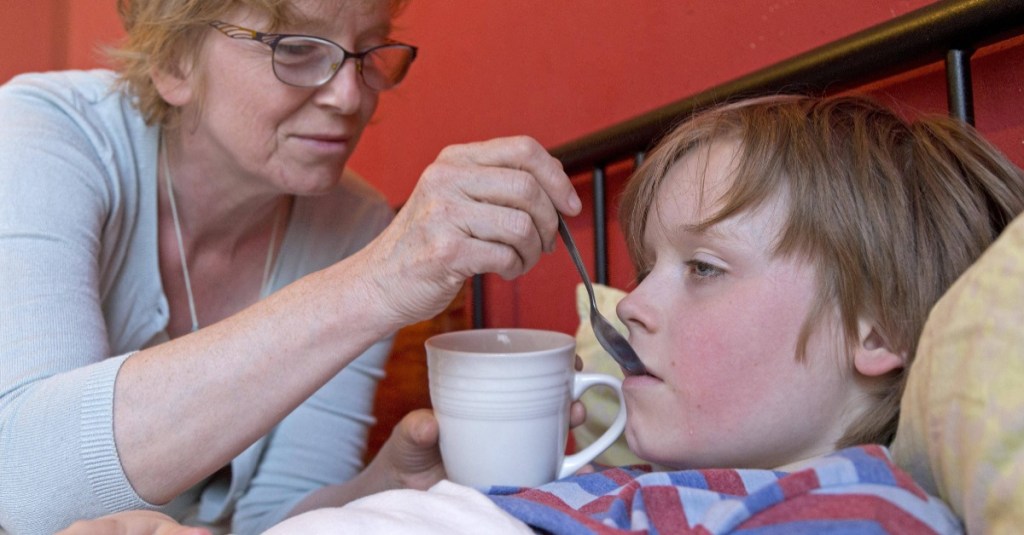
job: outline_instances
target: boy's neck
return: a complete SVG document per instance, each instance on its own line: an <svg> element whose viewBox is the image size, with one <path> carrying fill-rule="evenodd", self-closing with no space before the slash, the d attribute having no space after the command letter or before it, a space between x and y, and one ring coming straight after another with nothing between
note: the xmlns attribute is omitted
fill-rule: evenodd
<svg viewBox="0 0 1024 535"><path fill-rule="evenodd" d="M816 461L821 458L832 453L832 452L825 454L816 456L796 461L774 468L775 471L790 473L796 472L804 469L812 465Z"/></svg>

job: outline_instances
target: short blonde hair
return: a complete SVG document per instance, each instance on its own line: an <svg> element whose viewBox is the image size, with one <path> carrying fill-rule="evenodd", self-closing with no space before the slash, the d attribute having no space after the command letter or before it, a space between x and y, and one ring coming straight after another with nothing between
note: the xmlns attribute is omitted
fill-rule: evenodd
<svg viewBox="0 0 1024 535"><path fill-rule="evenodd" d="M734 180L723 196L721 208L700 224L706 227L785 192L789 207L774 253L803 255L818 265L819 293L798 339L797 358L805 358L806 342L825 311L838 303L848 348L857 342L857 317L871 317L892 349L912 358L927 315L936 301L1024 207L1024 174L967 125L946 117L923 117L911 123L865 96L826 97L780 96L739 102L706 111L680 125L660 142L632 177L622 197L620 217L634 263L644 271L643 240L649 212L668 169L690 151L706 148L716 140L738 140L740 146ZM889 443L894 436L907 368L889 375L864 415L847 430L837 447L866 443Z"/></svg>
<svg viewBox="0 0 1024 535"><path fill-rule="evenodd" d="M178 118L177 110L161 98L151 78L154 68L176 73L181 64L198 65L199 53L210 30L209 24L240 7L246 7L265 15L272 22L264 31L272 32L281 27L299 22L299 12L293 8L293 0L118 0L118 9L126 34L126 39L120 48L108 50L108 54L117 66L121 85L134 96L136 105L148 123L174 126ZM405 5L406 0L369 0L390 2L393 17L397 16Z"/></svg>

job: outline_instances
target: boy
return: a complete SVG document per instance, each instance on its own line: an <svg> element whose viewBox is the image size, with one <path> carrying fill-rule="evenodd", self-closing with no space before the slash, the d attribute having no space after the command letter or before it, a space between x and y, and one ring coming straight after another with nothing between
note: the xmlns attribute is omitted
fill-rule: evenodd
<svg viewBox="0 0 1024 535"><path fill-rule="evenodd" d="M884 446L894 438L901 393L929 308L1024 207L1024 176L965 126L941 117L910 124L863 97L772 97L725 106L697 116L663 139L630 181L621 204L624 229L639 276L638 286L617 306L633 345L652 374L625 378L628 412L627 441L641 458L681 471L648 474L635 470L616 470L581 476L528 491L491 490L498 505L537 529L567 533L577 529L697 527L713 532L768 526L784 530L879 529L884 531L943 532L960 530L957 520L890 462Z"/></svg>

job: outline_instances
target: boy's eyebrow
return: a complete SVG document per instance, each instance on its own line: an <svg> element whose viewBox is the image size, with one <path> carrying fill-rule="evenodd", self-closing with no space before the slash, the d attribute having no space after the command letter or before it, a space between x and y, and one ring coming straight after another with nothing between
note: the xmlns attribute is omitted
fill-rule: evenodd
<svg viewBox="0 0 1024 535"><path fill-rule="evenodd" d="M676 226L676 232L713 239L739 241L741 237L718 224L707 225L702 223L684 223Z"/></svg>

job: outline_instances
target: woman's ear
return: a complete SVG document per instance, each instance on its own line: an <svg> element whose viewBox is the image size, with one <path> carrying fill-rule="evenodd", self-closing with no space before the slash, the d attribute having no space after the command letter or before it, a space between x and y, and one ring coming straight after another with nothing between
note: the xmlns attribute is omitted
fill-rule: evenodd
<svg viewBox="0 0 1024 535"><path fill-rule="evenodd" d="M192 101L194 94L191 77L189 74L190 70L184 64L175 68L153 66L150 75L156 89L163 99L172 106L180 108Z"/></svg>
<svg viewBox="0 0 1024 535"><path fill-rule="evenodd" d="M874 377L881 376L904 367L906 363L906 354L892 348L890 343L882 336L877 328L873 323L862 319L858 321L858 344L854 353L854 368L861 374L868 377Z"/></svg>

